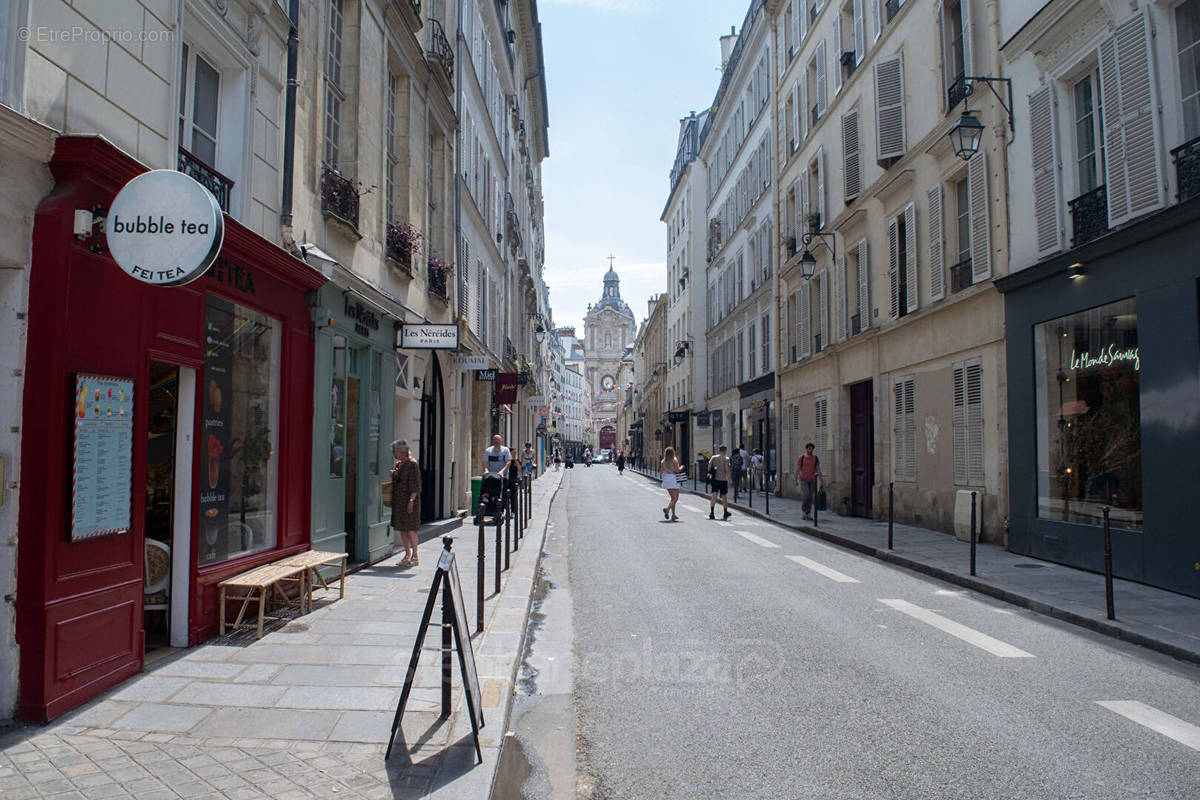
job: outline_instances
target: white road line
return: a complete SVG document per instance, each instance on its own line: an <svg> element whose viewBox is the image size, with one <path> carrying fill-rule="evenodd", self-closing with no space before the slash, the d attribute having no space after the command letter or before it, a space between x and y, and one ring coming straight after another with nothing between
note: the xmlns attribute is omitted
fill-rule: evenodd
<svg viewBox="0 0 1200 800"><path fill-rule="evenodd" d="M954 621L947 619L932 611L919 607L902 599L880 599L881 602L890 607L1000 657L1007 658L1035 658L1032 654Z"/></svg>
<svg viewBox="0 0 1200 800"><path fill-rule="evenodd" d="M678 506L687 510L697 513L706 513L708 510L701 507L688 504L678 504Z"/></svg>
<svg viewBox="0 0 1200 800"><path fill-rule="evenodd" d="M822 575L836 582L843 583L858 583L858 580L817 562L802 556L789 555L788 558L796 563Z"/></svg>
<svg viewBox="0 0 1200 800"><path fill-rule="evenodd" d="M735 532L749 541L765 548L779 548L779 545L760 537L746 531L739 530Z"/></svg>
<svg viewBox="0 0 1200 800"><path fill-rule="evenodd" d="M1098 705L1123 716L1132 721L1183 744L1200 752L1200 728L1192 724L1138 701L1096 701Z"/></svg>

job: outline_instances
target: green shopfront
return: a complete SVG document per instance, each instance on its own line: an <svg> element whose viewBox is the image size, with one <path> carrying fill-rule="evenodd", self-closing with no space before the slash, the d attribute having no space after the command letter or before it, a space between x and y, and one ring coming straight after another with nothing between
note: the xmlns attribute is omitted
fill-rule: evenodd
<svg viewBox="0 0 1200 800"><path fill-rule="evenodd" d="M391 463L390 445L393 440L396 383L395 320L363 293L330 283L318 291L313 311L315 347L312 501L312 549L349 553L351 561L376 562L392 553L391 511L382 504L381 484L388 480Z"/></svg>

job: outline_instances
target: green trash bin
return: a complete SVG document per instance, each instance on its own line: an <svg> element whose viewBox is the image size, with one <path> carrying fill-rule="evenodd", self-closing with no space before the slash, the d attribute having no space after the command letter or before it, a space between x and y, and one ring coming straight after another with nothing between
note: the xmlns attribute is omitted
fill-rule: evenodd
<svg viewBox="0 0 1200 800"><path fill-rule="evenodd" d="M481 477L473 477L471 480L471 515L475 516L478 512L481 494Z"/></svg>

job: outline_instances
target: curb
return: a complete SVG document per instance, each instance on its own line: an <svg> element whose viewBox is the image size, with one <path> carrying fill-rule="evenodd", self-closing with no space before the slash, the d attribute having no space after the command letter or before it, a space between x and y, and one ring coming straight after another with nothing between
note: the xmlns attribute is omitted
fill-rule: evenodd
<svg viewBox="0 0 1200 800"><path fill-rule="evenodd" d="M1053 618L1193 664L1200 664L1200 652L1174 645L1132 630L1107 620L1098 619L1062 608L972 577L956 573L851 539L847 539L811 526L793 525L747 507L729 503L744 514L769 521L784 528L809 535L835 545L956 585ZM682 489L689 494L707 499L709 496L697 490ZM634 470L634 473L652 481L653 477Z"/></svg>

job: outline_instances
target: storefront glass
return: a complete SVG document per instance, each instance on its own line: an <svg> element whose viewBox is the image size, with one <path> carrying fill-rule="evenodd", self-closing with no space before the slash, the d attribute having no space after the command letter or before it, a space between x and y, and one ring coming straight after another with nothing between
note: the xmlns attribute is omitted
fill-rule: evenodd
<svg viewBox="0 0 1200 800"><path fill-rule="evenodd" d="M329 469L330 477L345 477L345 445L347 354L347 342L343 336L335 335L333 339L332 358L332 376L330 392L330 417L329 422L330 462Z"/></svg>
<svg viewBox="0 0 1200 800"><path fill-rule="evenodd" d="M1037 398L1038 516L1049 519L1100 525L1104 507L1109 507L1112 526L1141 531L1142 526L1141 443L1136 302L1131 298L1035 325L1035 361Z"/></svg>
<svg viewBox="0 0 1200 800"><path fill-rule="evenodd" d="M276 502L280 356L280 329L275 319L210 294L206 304L206 343L204 369L203 422L206 462L200 495L201 537L198 563L203 566L276 546Z"/></svg>

